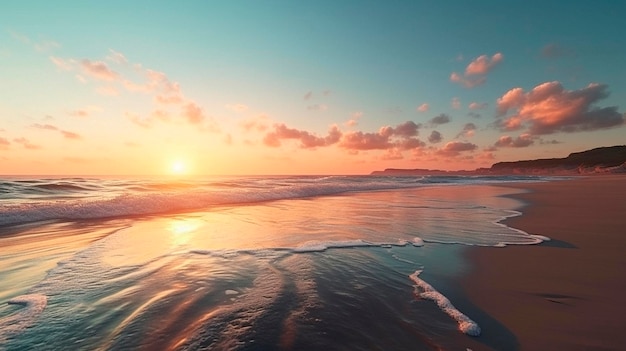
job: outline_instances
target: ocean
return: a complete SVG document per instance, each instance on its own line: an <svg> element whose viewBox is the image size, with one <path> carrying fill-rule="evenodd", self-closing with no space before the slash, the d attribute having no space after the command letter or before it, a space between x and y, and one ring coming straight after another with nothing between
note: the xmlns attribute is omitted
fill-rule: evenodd
<svg viewBox="0 0 626 351"><path fill-rule="evenodd" d="M477 177L443 176L409 177L349 176L206 177L188 178L106 177L0 177L0 350L480 350L481 324L461 307L469 305L453 282L470 268L461 253L473 245L498 247L539 243L550 239L503 225L503 219L519 215L522 204L508 196L519 190L497 186L502 183L547 181L546 177Z"/></svg>

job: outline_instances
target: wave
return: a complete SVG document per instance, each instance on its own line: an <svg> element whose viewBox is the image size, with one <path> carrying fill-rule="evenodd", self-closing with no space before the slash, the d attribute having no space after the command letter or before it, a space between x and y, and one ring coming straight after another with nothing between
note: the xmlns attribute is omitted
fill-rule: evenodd
<svg viewBox="0 0 626 351"><path fill-rule="evenodd" d="M0 318L0 347L7 338L11 337L34 324L47 305L47 296L40 294L29 294L27 295L21 295L10 300L6 303L13 305L19 305L23 306L20 310L6 317Z"/></svg>
<svg viewBox="0 0 626 351"><path fill-rule="evenodd" d="M286 199L305 198L338 194L350 192L400 189L443 184L469 184L507 181L506 177L391 177L369 176L298 176L294 177L231 177L196 179L181 181L172 181L156 179L90 179L76 178L0 181L0 226L14 225L49 220L81 220L170 213L210 208L214 206L244 204Z"/></svg>

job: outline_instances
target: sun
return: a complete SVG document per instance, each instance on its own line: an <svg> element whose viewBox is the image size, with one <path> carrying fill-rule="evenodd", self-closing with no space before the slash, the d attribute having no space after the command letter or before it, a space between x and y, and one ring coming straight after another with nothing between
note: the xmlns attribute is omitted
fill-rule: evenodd
<svg viewBox="0 0 626 351"><path fill-rule="evenodd" d="M170 169L173 174L180 175L184 174L187 172L187 168L185 163L184 162L180 160L177 160L171 163Z"/></svg>

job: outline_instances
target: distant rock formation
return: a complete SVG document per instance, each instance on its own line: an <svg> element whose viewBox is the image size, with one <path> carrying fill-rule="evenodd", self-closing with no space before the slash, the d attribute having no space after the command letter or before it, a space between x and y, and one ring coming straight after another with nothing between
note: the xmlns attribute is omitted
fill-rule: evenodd
<svg viewBox="0 0 626 351"><path fill-rule="evenodd" d="M495 164L490 168L491 172L499 174L503 173L526 174L582 174L605 173L626 173L626 144L621 146L603 147L575 153L572 153L565 158L542 159L511 162L500 162Z"/></svg>
<svg viewBox="0 0 626 351"><path fill-rule="evenodd" d="M626 145L602 147L581 152L573 153L564 158L559 158L528 160L509 162L500 162L496 163L490 168L482 168L471 171L452 171L421 169L398 169L390 168L383 171L375 171L370 174L375 175L409 176L414 175L493 175L516 174L541 175L564 175L583 174L587 175L596 174L614 174L621 173L626 174Z"/></svg>

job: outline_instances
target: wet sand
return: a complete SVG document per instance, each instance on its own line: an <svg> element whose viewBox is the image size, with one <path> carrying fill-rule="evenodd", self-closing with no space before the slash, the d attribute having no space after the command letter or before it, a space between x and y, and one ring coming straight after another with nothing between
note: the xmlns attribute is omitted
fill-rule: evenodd
<svg viewBox="0 0 626 351"><path fill-rule="evenodd" d="M624 318L626 314L626 211L626 176L597 176L572 180L544 183L508 185L516 188L525 189L529 192L511 196L527 204L521 209L522 216L510 218L504 223L529 233L548 236L553 240L534 246L509 246L505 248L477 247L466 251L473 269L460 282L468 300L465 305L478 316L473 317L483 328L483 335L477 339L488 349L527 350L623 350L626 345L626 334Z"/></svg>

